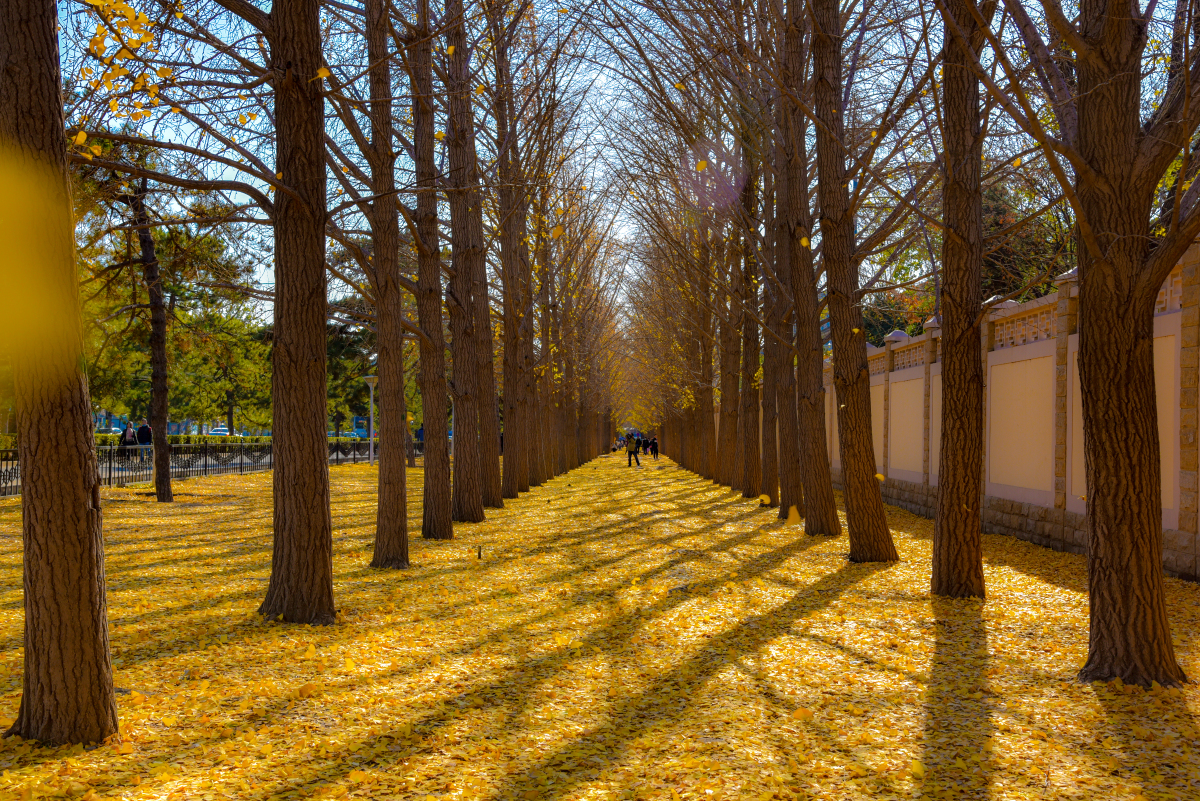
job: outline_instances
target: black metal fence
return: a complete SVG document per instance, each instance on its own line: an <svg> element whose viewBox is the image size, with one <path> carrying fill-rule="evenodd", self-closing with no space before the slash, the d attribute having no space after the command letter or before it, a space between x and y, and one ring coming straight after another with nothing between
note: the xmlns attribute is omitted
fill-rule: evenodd
<svg viewBox="0 0 1200 801"><path fill-rule="evenodd" d="M273 466L273 452L271 443L204 444L175 444L170 446L170 470L173 478L189 478L213 475L238 474L270 470ZM99 479L102 485L113 486L154 482L153 446L105 446L97 446ZM328 442L328 461L331 465L366 463L370 458L370 443L366 441L332 442ZM19 496L21 483L17 449L0 449L0 497ZM375 455L377 459L379 444L375 442Z"/></svg>

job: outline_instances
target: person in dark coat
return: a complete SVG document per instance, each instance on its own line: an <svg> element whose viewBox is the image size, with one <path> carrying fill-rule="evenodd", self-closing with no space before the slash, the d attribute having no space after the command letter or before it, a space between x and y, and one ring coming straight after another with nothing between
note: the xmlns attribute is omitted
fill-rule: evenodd
<svg viewBox="0 0 1200 801"><path fill-rule="evenodd" d="M147 420L143 417L141 426L137 429L136 436L137 445L139 446L139 461L145 461L150 447L153 441L153 436L152 429Z"/></svg>
<svg viewBox="0 0 1200 801"><path fill-rule="evenodd" d="M650 452L653 459L657 460L659 453L659 448L657 438L656 436L651 438L650 443Z"/></svg>

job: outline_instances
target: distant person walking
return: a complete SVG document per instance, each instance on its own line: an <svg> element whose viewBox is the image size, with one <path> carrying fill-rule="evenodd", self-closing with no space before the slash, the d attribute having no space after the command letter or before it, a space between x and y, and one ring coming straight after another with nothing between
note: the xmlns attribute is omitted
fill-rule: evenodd
<svg viewBox="0 0 1200 801"><path fill-rule="evenodd" d="M136 448L137 444L137 434L131 421L128 421L124 430L121 435L119 440L118 455L120 457L128 458L132 448Z"/></svg>
<svg viewBox="0 0 1200 801"><path fill-rule="evenodd" d="M659 446L656 436L651 438L650 445L650 452L653 459L657 460L659 453Z"/></svg>
<svg viewBox="0 0 1200 801"><path fill-rule="evenodd" d="M153 434L152 429L147 420L143 417L141 426L137 429L136 436L140 463L146 461L149 448L152 444L153 440Z"/></svg>
<svg viewBox="0 0 1200 801"><path fill-rule="evenodd" d="M626 441L626 447L628 456L627 460L628 466L632 467L635 461L640 468L640 460L638 456L639 444L639 440L633 436L629 436Z"/></svg>

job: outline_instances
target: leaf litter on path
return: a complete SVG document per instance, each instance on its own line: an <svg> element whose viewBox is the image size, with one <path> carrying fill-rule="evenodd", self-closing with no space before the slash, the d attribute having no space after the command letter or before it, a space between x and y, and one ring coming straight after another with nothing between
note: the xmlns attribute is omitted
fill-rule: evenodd
<svg viewBox="0 0 1200 801"><path fill-rule="evenodd" d="M11 737L0 745L0 798L62 797L150 799L289 798L506 799L1200 798L1196 686L1168 691L1076 682L1087 648L1086 562L1009 538L985 536L987 602L937 600L927 596L932 522L888 508L901 562L890 565L848 564L846 538L811 539L767 509L661 460L657 470L630 470L615 457L602 457L490 512L486 523L457 526L453 542L412 541L411 571L369 569L377 472L363 465L332 468L336 624L325 628L267 623L255 614L270 571L271 479L269 474L188 480L189 504L159 505L137 489L105 490L108 601L122 739L96 748L48 748ZM0 715L12 719L19 704L22 631L19 502L0 502L0 568L8 580L0 608ZM1200 675L1195 646L1200 586L1167 579L1173 626L1185 672ZM410 470L410 520L420 521L421 473Z"/></svg>

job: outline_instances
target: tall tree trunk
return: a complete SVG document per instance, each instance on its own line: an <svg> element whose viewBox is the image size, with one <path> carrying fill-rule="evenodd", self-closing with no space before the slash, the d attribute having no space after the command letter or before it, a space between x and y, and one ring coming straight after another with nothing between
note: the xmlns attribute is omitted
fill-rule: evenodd
<svg viewBox="0 0 1200 801"><path fill-rule="evenodd" d="M826 272L834 359L834 376L845 502L850 541L850 560L854 562L894 561L898 559L884 512L872 445L870 384L865 331L858 292L858 264L855 257L854 223L846 175L841 77L843 29L838 0L812 0L814 85L813 103L818 121L816 143L823 258Z"/></svg>
<svg viewBox="0 0 1200 801"><path fill-rule="evenodd" d="M461 115L455 118L461 127L456 132L462 139L451 146L462 146L463 152L466 213L469 217L468 232L473 240L471 244L472 294L478 365L478 399L480 470L480 490L483 507L503 508L499 439L500 435L499 412L494 365L494 344L490 311L490 297L482 219L483 201L474 131L475 127L470 81L470 70L464 23L460 28L464 53L462 81L455 87L462 91Z"/></svg>
<svg viewBox="0 0 1200 801"><path fill-rule="evenodd" d="M1089 655L1079 677L1086 681L1120 678L1127 683L1171 685L1187 681L1174 653L1164 589L1162 559L1161 470L1153 364L1153 313L1163 276L1152 276L1145 270L1153 238L1150 225L1157 179L1142 172L1141 159L1131 157L1140 147L1143 94L1141 55L1145 40L1145 23L1126 9L1088 0L1080 6L1080 33L1095 50L1077 59L1078 149L1099 178L1076 178L1076 195L1099 252L1083 236L1079 252L1080 302L1078 360L1085 448L1090 622Z"/></svg>
<svg viewBox="0 0 1200 801"><path fill-rule="evenodd" d="M712 298L711 278L712 262L711 230L705 224L700 231L701 261L696 290L699 298L700 316L700 368L697 401L700 452L698 456L700 465L699 473L705 478L711 480L716 477L717 436L714 412L714 372L713 368L714 318L711 310Z"/></svg>
<svg viewBox="0 0 1200 801"><path fill-rule="evenodd" d="M0 94L6 114L0 115L0 177L7 195L1 227L11 269L4 273L38 301L24 312L10 308L0 326L0 339L12 362L22 485L24 636L22 697L17 717L7 734L52 743L100 742L118 731L108 636L101 506L89 393L85 374L70 189L66 166L56 7L50 0L9 0L0 6Z"/></svg>
<svg viewBox="0 0 1200 801"><path fill-rule="evenodd" d="M746 229L743 233L743 260L742 301L744 308L742 317L741 380L741 407L739 423L742 438L741 453L742 476L739 488L745 498L756 498L760 494L761 476L760 390L757 379L760 363L760 347L758 325L756 318L758 310L758 260L752 231ZM756 220L756 215L752 209L748 209L749 220Z"/></svg>
<svg viewBox="0 0 1200 801"><path fill-rule="evenodd" d="M517 498L521 490L520 475L526 475L524 483L527 490L527 445L523 433L525 426L523 415L526 410L523 346L521 340L524 303L520 251L525 249L523 217L519 217L516 168L518 155L516 123L512 118L513 92L507 27L500 2L488 5L493 38L495 42L494 54L497 77L494 106L498 185L497 189L500 253L500 275L502 284L504 335L503 375L504 432L505 436L501 492L502 498Z"/></svg>
<svg viewBox="0 0 1200 801"><path fill-rule="evenodd" d="M482 198L477 183L471 206L471 213L480 218L472 223L480 232L480 258L476 260L474 280L475 325L478 338L480 402L479 406L480 428L481 488L483 506L491 508L503 508L500 453L499 443L500 433L499 410L494 367L494 343L492 331L486 261L483 255L482 226Z"/></svg>
<svg viewBox="0 0 1200 801"><path fill-rule="evenodd" d="M801 0L788 0L783 62L784 80L791 91L780 99L783 106L782 125L786 202L781 212L787 233L791 288L795 309L797 357L797 400L796 415L806 534L817 536L838 536L842 531L833 488L825 425L824 354L821 332L820 305L811 242L813 228L809 203L809 160L806 143L808 121L793 98L804 96L806 54L804 48L807 11Z"/></svg>
<svg viewBox="0 0 1200 801"><path fill-rule="evenodd" d="M390 17L388 0L365 0L365 19L369 72L371 139L368 155L374 199L368 213L372 236L372 258L376 304L380 417L385 423L380 442L376 529L371 567L405 569L410 566L408 534L406 467L408 427L404 369L403 295L399 262L400 233L395 197L391 62L389 54Z"/></svg>
<svg viewBox="0 0 1200 801"><path fill-rule="evenodd" d="M762 341L763 357L761 395L761 474L760 492L769 498L765 505L774 507L780 504L778 422L778 401L777 394L780 377L780 365L783 359L780 343L772 333L781 331L781 320L784 302L779 295L779 288L772 280L768 280L763 269L764 279L763 305L765 328ZM769 173L764 172L764 211L766 218L767 243L764 249L764 260L775 271L778 243L775 239L774 187Z"/></svg>
<svg viewBox="0 0 1200 801"><path fill-rule="evenodd" d="M479 380L481 360L478 305L475 296L484 256L473 114L471 105L470 62L462 0L448 0L446 4L448 68L448 184L453 270L448 296L452 338L454 408L454 457L453 514L455 521L480 522L484 520L482 458L480 444L480 411L484 400Z"/></svg>
<svg viewBox="0 0 1200 801"><path fill-rule="evenodd" d="M278 0L272 7L267 37L271 48L271 70L276 77L275 102L277 170L292 191L279 193L275 206L274 233L276 294L273 357L274 542L271 577L260 612L268 617L296 623L329 624L335 620L332 580L332 535L326 437L326 325L327 291L325 261L326 193L323 86L316 74L321 67L320 3L316 0Z"/></svg>
<svg viewBox="0 0 1200 801"><path fill-rule="evenodd" d="M424 472L422 538L445 540L453 538L449 448L447 424L448 403L442 309L441 263L437 209L435 150L435 115L433 103L432 34L429 0L419 0L417 10L419 33L407 43L413 83L412 115L414 122L414 161L417 192L414 215L418 236L417 249L418 283L416 299L418 322L425 337L420 340L420 377L424 429L423 468Z"/></svg>
<svg viewBox="0 0 1200 801"><path fill-rule="evenodd" d="M530 201L527 188L523 187L517 201L515 234L519 238L517 254L517 283L520 288L520 303L521 313L517 333L519 345L521 390L518 396L520 428L519 432L520 448L517 479L519 492L527 492L533 484L535 444L536 378L534 344L534 325L533 258L530 250L526 247Z"/></svg>
<svg viewBox="0 0 1200 801"><path fill-rule="evenodd" d="M151 391L149 417L153 438L153 457L156 501L161 502L173 502L170 466L170 447L167 433L169 414L169 395L167 337L167 317L160 263L158 259L147 207L145 203L147 189L146 180L142 178L138 191L126 196L138 234L144 283L147 289L150 312L150 329L149 344L151 367ZM233 434L232 423L228 431Z"/></svg>
<svg viewBox="0 0 1200 801"><path fill-rule="evenodd" d="M735 482L736 455L738 448L737 434L739 414L740 309L736 295L730 294L728 306L720 322L720 351L721 392L718 467L717 483L732 488ZM733 262L732 256L726 247L725 262L732 287L736 287L740 270Z"/></svg>
<svg viewBox="0 0 1200 801"><path fill-rule="evenodd" d="M984 597L981 527L983 437L983 369L979 320L981 311L983 254L980 111L979 86L973 67L983 37L975 18L974 0L946 0L943 48L943 224L941 280L942 376L941 445L932 555L931 593L951 597ZM954 34L955 25L968 36L970 46Z"/></svg>

